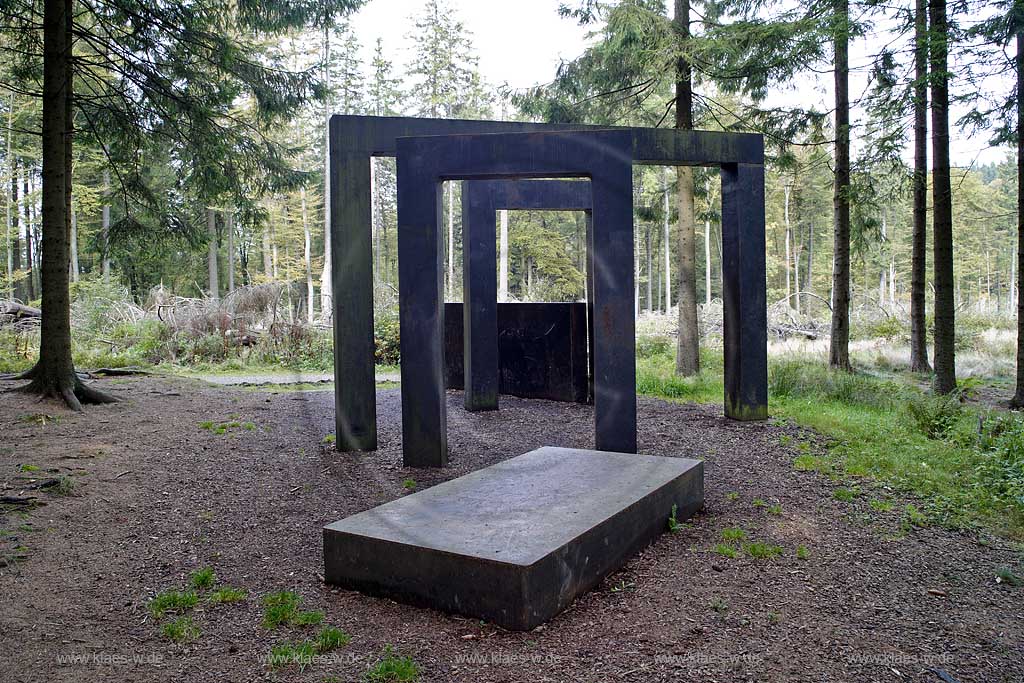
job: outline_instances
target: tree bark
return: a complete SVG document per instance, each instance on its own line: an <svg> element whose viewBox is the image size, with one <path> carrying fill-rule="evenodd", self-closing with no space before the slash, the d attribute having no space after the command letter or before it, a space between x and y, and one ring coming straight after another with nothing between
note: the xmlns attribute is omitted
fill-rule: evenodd
<svg viewBox="0 0 1024 683"><path fill-rule="evenodd" d="M454 235L454 197L456 184L449 181L447 191L448 230L447 239L447 266L448 300L453 300L455 297L455 267L454 260L455 256L454 251L455 240Z"/></svg>
<svg viewBox="0 0 1024 683"><path fill-rule="evenodd" d="M223 215L226 235L227 289L229 293L234 291L235 287L235 256L234 251L235 247L234 242L234 211L228 211Z"/></svg>
<svg viewBox="0 0 1024 683"><path fill-rule="evenodd" d="M705 217L704 228L705 277L705 300L707 305L710 305L712 301L712 277L711 254L711 231L710 210L711 186L709 177L706 183L706 194L708 198L709 205L708 210L709 215Z"/></svg>
<svg viewBox="0 0 1024 683"><path fill-rule="evenodd" d="M218 255L218 249L216 223L216 212L211 208L206 208L208 246L208 282L209 296L213 299L219 298Z"/></svg>
<svg viewBox="0 0 1024 683"><path fill-rule="evenodd" d="M31 218L31 206L29 198L31 193L29 179L29 171L27 164L22 167L24 221L26 264L28 271L26 278L26 298L30 301L36 298L35 278L36 274L35 260L33 245L33 227Z"/></svg>
<svg viewBox="0 0 1024 683"><path fill-rule="evenodd" d="M499 277L497 297L499 302L506 302L508 297L508 240L509 220L508 211L503 209L499 211Z"/></svg>
<svg viewBox="0 0 1024 683"><path fill-rule="evenodd" d="M952 211L949 147L948 112L949 101L948 88L949 75L947 69L948 31L945 0L929 0L930 29L929 36L930 70L932 104L933 200L933 246L935 297L934 364L935 376L933 386L937 393L948 394L956 390L954 337L955 331L954 275L953 258Z"/></svg>
<svg viewBox="0 0 1024 683"><path fill-rule="evenodd" d="M794 306L790 297L792 292L791 283L791 266L793 262L791 247L791 228L789 208L790 204L790 195L791 187L788 182L784 184L784 214L785 236L785 260L786 258L785 270L786 294L788 306Z"/></svg>
<svg viewBox="0 0 1024 683"><path fill-rule="evenodd" d="M649 314L653 312L653 283L654 277L653 266L654 262L652 252L651 226L648 223L645 227L644 236L646 259L647 276L646 289L646 309Z"/></svg>
<svg viewBox="0 0 1024 683"><path fill-rule="evenodd" d="M664 166L662 177L663 185L662 189L664 198L663 244L664 248L664 283L665 289L664 310L667 315L671 308L671 260L670 237L670 197L668 175L668 168Z"/></svg>
<svg viewBox="0 0 1024 683"><path fill-rule="evenodd" d="M325 99L324 106L325 145L324 154L324 188L323 192L324 214L324 263L321 276L321 316L326 322L333 312L332 301L332 290L333 286L332 271L330 178L330 118L331 108L330 29L325 24L324 31L325 81L325 89L328 95ZM271 269L268 268L267 273L269 277Z"/></svg>
<svg viewBox="0 0 1024 683"><path fill-rule="evenodd" d="M72 359L70 319L69 263L71 165L71 150L73 130L71 91L72 85L71 50L72 0L45 0L43 7L43 57L42 174L42 311L39 359L33 368L21 377L32 380L23 391L61 399L73 410L81 410L82 403L106 403L117 399L85 386L76 375Z"/></svg>
<svg viewBox="0 0 1024 683"><path fill-rule="evenodd" d="M268 281L273 280L274 278L270 232L271 232L269 215L266 223L263 227L262 232L262 245L263 267L263 272Z"/></svg>
<svg viewBox="0 0 1024 683"><path fill-rule="evenodd" d="M679 243L679 314L676 373L682 376L691 376L699 373L699 338L695 264L694 202L693 171L691 167L680 166L678 171ZM692 68L685 56L679 55L676 66L675 129L693 130L692 105ZM673 24L677 35L678 47L685 48L690 38L690 0L675 0Z"/></svg>
<svg viewBox="0 0 1024 683"><path fill-rule="evenodd" d="M835 128L836 140L835 151L834 218L833 310L832 314L829 365L836 369L850 370L849 347L850 263L850 164L848 32L849 10L848 0L835 0L835 14L840 23L835 38Z"/></svg>
<svg viewBox="0 0 1024 683"><path fill-rule="evenodd" d="M19 216L19 188L17 180L17 163L12 156L11 171L12 169L10 195L12 237L13 241L11 251L14 272L21 271L21 246ZM11 287L13 297L24 299L23 292L24 287L19 283L17 287L12 280Z"/></svg>
<svg viewBox="0 0 1024 683"><path fill-rule="evenodd" d="M104 203L102 207L101 246L103 251L101 256L102 260L102 277L104 284L109 284L111 268L109 253L109 232L111 215L109 202L110 184L110 173L109 168L104 170L103 175Z"/></svg>
<svg viewBox="0 0 1024 683"><path fill-rule="evenodd" d="M312 269L311 254L311 233L309 228L306 196L305 187L300 190L302 220L304 233L304 258L306 274L307 304L307 321L311 326L315 320L315 310L314 299L315 295Z"/></svg>
<svg viewBox="0 0 1024 683"><path fill-rule="evenodd" d="M14 266L12 232L12 197L8 195L5 203L6 215L6 227L5 240L6 258L7 294L8 298L14 298L14 284L13 275L15 270ZM15 167L12 152L14 93L10 92L9 103L8 125L6 145L6 166L11 177L15 177Z"/></svg>
<svg viewBox="0 0 1024 683"><path fill-rule="evenodd" d="M72 282L78 282L79 280L78 234L77 225L77 212L72 202L70 221L70 276Z"/></svg>
<svg viewBox="0 0 1024 683"><path fill-rule="evenodd" d="M1024 406L1024 305L1020 296L1021 277L1024 270L1024 133L1024 72L1024 18L1018 12L1014 17L1016 48L1016 58L1017 134L1017 198L1018 202L1017 213L1017 243L1016 266L1017 306L1016 388L1010 406L1018 409ZM1014 282L1011 281L1011 302L1013 299L1013 290Z"/></svg>

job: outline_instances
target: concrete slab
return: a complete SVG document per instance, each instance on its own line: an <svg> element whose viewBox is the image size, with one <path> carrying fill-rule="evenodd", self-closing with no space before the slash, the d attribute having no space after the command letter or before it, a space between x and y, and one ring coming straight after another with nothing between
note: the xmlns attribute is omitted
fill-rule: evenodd
<svg viewBox="0 0 1024 683"><path fill-rule="evenodd" d="M677 519L686 519L703 506L703 463L697 460L550 447L545 447L341 520L324 527L325 581L367 593L488 620L511 630L529 630L555 616L665 530L673 505L677 505Z"/></svg>

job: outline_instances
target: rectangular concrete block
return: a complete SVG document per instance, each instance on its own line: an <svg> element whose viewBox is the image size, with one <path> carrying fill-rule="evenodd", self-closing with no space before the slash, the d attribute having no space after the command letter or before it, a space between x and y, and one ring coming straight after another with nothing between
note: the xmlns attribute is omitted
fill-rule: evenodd
<svg viewBox="0 0 1024 683"><path fill-rule="evenodd" d="M687 518L703 507L703 463L697 460L561 448L545 447L335 522L324 528L325 579L330 584L486 620L512 630L529 630L555 616L663 532L675 504L678 520Z"/></svg>

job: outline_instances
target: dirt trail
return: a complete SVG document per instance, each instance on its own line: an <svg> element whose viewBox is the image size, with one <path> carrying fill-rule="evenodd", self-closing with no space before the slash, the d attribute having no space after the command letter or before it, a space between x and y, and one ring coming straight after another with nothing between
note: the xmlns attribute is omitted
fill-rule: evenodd
<svg viewBox="0 0 1024 683"><path fill-rule="evenodd" d="M331 392L277 393L222 388L180 378L144 377L97 381L127 401L74 414L11 393L0 394L0 477L5 495L35 495L47 505L25 513L3 509L0 557L25 556L0 570L0 681L357 681L388 645L421 665L421 681L513 682L564 681L939 681L938 671L961 683L1020 683L1024 678L1024 589L995 583L997 567L1021 568L1022 552L1002 540L904 524L901 513L906 502L866 483L852 504L832 498L835 482L791 467L801 441L820 451L815 435L775 421L743 424L724 420L718 406L679 405L645 398L638 403L641 452L706 459L707 510L677 533L666 535L552 622L530 633L509 633L480 622L334 589L322 583L321 526L404 494L406 478L423 488L543 445L592 447L592 407L503 397L499 412L470 414L461 409L461 393L449 393L450 468L412 471L401 466L399 389L378 391L379 452L337 454L323 439L334 431ZM328 661L271 670L263 660L275 644L312 637L313 627L261 627L261 596L286 588L301 594L304 609L323 610L326 623L342 628L353 638ZM213 566L221 583L246 590L244 602L222 605L201 602L191 614L202 635L183 646L166 639L145 605L156 592L184 586L192 570ZM71 495L26 490L32 478L70 476L75 484ZM752 559L742 548L755 541L782 549L775 559ZM723 530L739 526L747 534L745 541L723 541ZM739 552L734 559L715 551L723 542ZM891 511L874 509L872 499L892 504Z"/></svg>

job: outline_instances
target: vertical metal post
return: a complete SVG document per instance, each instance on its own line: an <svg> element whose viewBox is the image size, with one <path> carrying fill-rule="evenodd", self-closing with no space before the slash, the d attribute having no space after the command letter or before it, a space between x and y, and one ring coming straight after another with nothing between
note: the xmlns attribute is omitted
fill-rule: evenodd
<svg viewBox="0 0 1024 683"><path fill-rule="evenodd" d="M495 219L495 209L490 188L486 181L464 181L462 194L464 321L464 404L467 411L498 410L499 382L497 305Z"/></svg>
<svg viewBox="0 0 1024 683"><path fill-rule="evenodd" d="M725 414L733 420L758 420L767 418L767 326L765 250L764 166L751 164L723 164L722 169L722 231L723 265Z"/></svg>
<svg viewBox="0 0 1024 683"><path fill-rule="evenodd" d="M371 190L369 157L364 153L343 153L334 119L332 119L329 181L331 210L330 238L334 247L331 253L331 266L333 282L333 307L336 447L338 451L376 450L377 446L376 413L376 390L374 373L372 244L371 239Z"/></svg>

